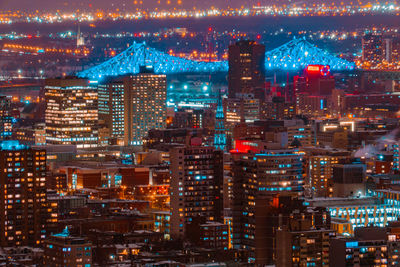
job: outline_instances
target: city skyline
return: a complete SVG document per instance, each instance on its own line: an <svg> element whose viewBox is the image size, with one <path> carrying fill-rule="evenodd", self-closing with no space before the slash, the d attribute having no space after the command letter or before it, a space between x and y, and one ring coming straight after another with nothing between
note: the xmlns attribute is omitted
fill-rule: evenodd
<svg viewBox="0 0 400 267"><path fill-rule="evenodd" d="M0 266L52 267L56 266L87 267L268 266L287 267L324 266L343 267L400 266L400 4L386 3L290 1L233 1L137 0L108 2L104 0L22 1L0 1L0 196Z"/></svg>

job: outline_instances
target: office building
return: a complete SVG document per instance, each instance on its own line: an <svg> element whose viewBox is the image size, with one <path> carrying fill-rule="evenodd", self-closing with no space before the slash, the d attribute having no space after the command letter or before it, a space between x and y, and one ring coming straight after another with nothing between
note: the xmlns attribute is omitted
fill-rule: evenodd
<svg viewBox="0 0 400 267"><path fill-rule="evenodd" d="M351 156L349 151L341 150L317 148L309 148L308 151L308 176L306 183L311 190L314 197L333 197L333 167L337 164L341 164L350 161L350 156Z"/></svg>
<svg viewBox="0 0 400 267"><path fill-rule="evenodd" d="M91 242L84 238L71 236L67 228L60 233L52 235L44 241L44 266L63 266L92 267L92 246Z"/></svg>
<svg viewBox="0 0 400 267"><path fill-rule="evenodd" d="M228 54L229 62L228 86L229 90L229 98L236 98L240 95L252 93L254 94L257 90L261 90L265 88L265 46L252 41L246 41L239 41L234 44L229 46L229 50Z"/></svg>
<svg viewBox="0 0 400 267"><path fill-rule="evenodd" d="M200 109L178 109L175 113L173 119L173 128L203 128L203 123L206 110Z"/></svg>
<svg viewBox="0 0 400 267"><path fill-rule="evenodd" d="M199 240L199 225L207 222L205 221L222 221L223 217L223 198L222 194L223 188L223 152L212 147L192 146L181 146L170 149L171 175L171 238L178 238L187 237L195 240Z"/></svg>
<svg viewBox="0 0 400 267"><path fill-rule="evenodd" d="M330 239L330 258L331 266L398 266L400 254L398 244L399 240L396 234L392 234L390 228L367 227L356 229L354 237L350 238L339 237Z"/></svg>
<svg viewBox="0 0 400 267"><path fill-rule="evenodd" d="M271 101L264 102L262 106L260 117L261 119L266 120L264 119L271 120L278 120L289 119L293 118L296 114L296 107L295 103L287 102L284 97L273 97Z"/></svg>
<svg viewBox="0 0 400 267"><path fill-rule="evenodd" d="M244 122L244 119L242 115L242 104L240 100L231 98L232 99L225 99L224 102L225 122L225 127L230 130L234 128L238 123L242 122L242 119Z"/></svg>
<svg viewBox="0 0 400 267"><path fill-rule="evenodd" d="M285 127L287 131L288 135L288 142L289 146L298 147L309 147L314 145L315 144L313 127L310 125L304 124L303 120L286 120L285 123Z"/></svg>
<svg viewBox="0 0 400 267"><path fill-rule="evenodd" d="M97 147L98 143L98 98L97 89L90 85L90 81L74 77L67 77L69 78L47 79L45 83L45 88L46 110L45 114L46 128L46 140L47 144L54 144L75 145L79 148Z"/></svg>
<svg viewBox="0 0 400 267"><path fill-rule="evenodd" d="M322 96L310 95L306 93L298 93L300 94L296 94L296 111L298 115L301 115L309 117L319 117L324 116L329 113L328 110L327 102L328 100L327 96Z"/></svg>
<svg viewBox="0 0 400 267"><path fill-rule="evenodd" d="M122 145L124 140L124 129L125 125L124 120L124 79L120 77L113 79L108 79L103 82L98 87L98 108L99 122L104 124L107 129L109 130L108 137L109 144L117 144Z"/></svg>
<svg viewBox="0 0 400 267"><path fill-rule="evenodd" d="M252 263L256 258L255 251L257 247L256 242L257 238L264 238L256 234L258 226L260 230L264 222L257 224L257 220L261 218L265 215L265 211L274 195L278 193L280 194L297 196L301 194L303 190L302 161L302 154L293 149L282 149L278 150L268 150L258 153L245 153L231 154L234 158L232 167L233 177L233 245L235 249L245 249L250 251L250 256ZM272 251L269 256L265 256L270 262L272 255ZM269 247L271 250L272 246L270 243Z"/></svg>
<svg viewBox="0 0 400 267"><path fill-rule="evenodd" d="M329 266L329 252L330 239L335 236L335 232L329 229L329 213L324 214L326 223L318 228L315 225L315 219L307 212L303 214L299 214L293 213L288 220L287 224L276 231L276 266Z"/></svg>
<svg viewBox="0 0 400 267"><path fill-rule="evenodd" d="M354 197L342 198L338 197L328 198L320 198L306 199L307 205L311 207L327 207L331 216L331 229L335 230L337 233L347 235L354 235L354 230L358 227L365 227L372 225L380 227L385 227L389 222L397 221L398 216L398 207L391 202L386 200L382 195L380 195L373 197Z"/></svg>
<svg viewBox="0 0 400 267"><path fill-rule="evenodd" d="M330 96L332 93L332 91L335 87L335 82L334 78L331 74L330 67L329 65L308 65L305 69L303 75L294 77L294 87L296 94L301 93L305 93L314 96Z"/></svg>
<svg viewBox="0 0 400 267"><path fill-rule="evenodd" d="M14 140L0 141L0 183L4 188L0 193L0 200L2 204L0 208L1 213L0 218L0 243L2 247L15 246L39 246L46 236L46 223L48 218L46 198L46 151L42 149L37 149L29 148Z"/></svg>
<svg viewBox="0 0 400 267"><path fill-rule="evenodd" d="M207 248L221 250L227 250L229 246L229 238L228 234L229 230L229 225L218 222L206 222L205 224L201 224L200 227L201 231L200 242L201 246Z"/></svg>
<svg viewBox="0 0 400 267"><path fill-rule="evenodd" d="M362 39L362 60L368 64L368 66L374 66L379 63L383 60L384 52L384 44L383 39L381 34L378 34L371 33L364 35Z"/></svg>
<svg viewBox="0 0 400 267"><path fill-rule="evenodd" d="M155 74L152 68L141 67L141 72L136 75L131 75L124 80L124 108L125 112L124 121L125 125L124 130L124 145L143 145L143 140L147 135L149 130L154 129L161 129L166 127L166 75L162 74Z"/></svg>
<svg viewBox="0 0 400 267"><path fill-rule="evenodd" d="M254 98L254 96L250 94L251 95L242 96L242 98L229 98L225 99L224 103L225 119L225 126L227 131L228 139L227 141L230 145L232 134L233 134L233 130L238 123L243 123L245 122L250 123L258 120L261 118L261 114L262 102L258 99Z"/></svg>
<svg viewBox="0 0 400 267"><path fill-rule="evenodd" d="M20 143L27 145L45 145L46 143L46 134L45 125L43 124L39 124L32 127L20 127L14 130L13 133L13 139L20 141Z"/></svg>

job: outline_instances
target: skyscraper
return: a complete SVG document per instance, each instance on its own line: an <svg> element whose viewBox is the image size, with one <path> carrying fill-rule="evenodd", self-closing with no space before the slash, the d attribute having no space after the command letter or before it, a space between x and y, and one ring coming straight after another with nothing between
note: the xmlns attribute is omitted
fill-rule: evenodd
<svg viewBox="0 0 400 267"><path fill-rule="evenodd" d="M217 149L224 150L225 150L226 144L226 136L224 122L224 113L221 94L219 94L217 102L216 120L215 124L214 145Z"/></svg>
<svg viewBox="0 0 400 267"><path fill-rule="evenodd" d="M212 147L195 146L175 147L170 151L171 165L171 236L174 238L190 237L196 239L196 234L199 239L199 225L208 221L222 221L223 211L223 199L222 195L223 187L223 152Z"/></svg>
<svg viewBox="0 0 400 267"><path fill-rule="evenodd" d="M124 100L125 120L124 141L125 145L142 145L143 139L151 129L161 129L166 127L166 75L160 74L155 74L152 68L141 67L141 72L136 75L132 75L124 79Z"/></svg>
<svg viewBox="0 0 400 267"><path fill-rule="evenodd" d="M229 98L236 98L243 94L255 93L255 89L261 89L265 87L265 46L252 41L241 41L229 46L229 79L228 77Z"/></svg>
<svg viewBox="0 0 400 267"><path fill-rule="evenodd" d="M382 59L384 59L384 48L383 39L381 34L375 34L369 33L371 34L366 34L362 39L362 60L365 61L369 62L370 66L373 66L381 62Z"/></svg>
<svg viewBox="0 0 400 267"><path fill-rule="evenodd" d="M48 144L64 144L75 145L79 148L90 147L96 147L98 143L98 98L97 89L90 85L90 81L73 77L68 78L56 79L47 79L45 86L46 110L45 118L46 122L46 140Z"/></svg>
<svg viewBox="0 0 400 267"><path fill-rule="evenodd" d="M350 152L341 150L327 149L309 149L308 166L308 178L306 184L312 191L313 197L333 197L333 167L337 164L345 163L350 160Z"/></svg>
<svg viewBox="0 0 400 267"><path fill-rule="evenodd" d="M98 103L99 121L101 121L110 132L109 140L110 138L112 143L123 144L124 138L124 129L125 125L124 120L124 77L118 77L118 78L107 80L98 86ZM127 76L125 79L129 79Z"/></svg>
<svg viewBox="0 0 400 267"><path fill-rule="evenodd" d="M231 154L234 158L233 165L233 244L235 249L245 249L249 251L249 258L255 260L256 238L257 227L261 227L256 222L257 217L264 216L265 208L261 214L257 207L264 207L272 198L274 194L299 195L303 190L302 163L302 155L296 149L284 149L280 150L266 150L262 153L257 153Z"/></svg>
<svg viewBox="0 0 400 267"><path fill-rule="evenodd" d="M0 200L2 204L0 206L0 243L2 247L15 246L32 246L39 245L46 236L46 223L48 216L46 198L46 151L42 149L37 149L29 148L14 140L0 141L0 183L4 189L0 191Z"/></svg>

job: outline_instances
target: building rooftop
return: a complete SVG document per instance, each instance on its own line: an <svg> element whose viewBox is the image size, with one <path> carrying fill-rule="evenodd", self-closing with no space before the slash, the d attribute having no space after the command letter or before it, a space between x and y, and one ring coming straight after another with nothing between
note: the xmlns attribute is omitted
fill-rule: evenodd
<svg viewBox="0 0 400 267"><path fill-rule="evenodd" d="M380 198L376 197L365 197L353 198L355 197L343 198L336 197L328 198L324 198L320 197L322 198L305 199L305 205L307 205L315 207L321 207L350 206L371 205L382 205L384 204L382 200Z"/></svg>

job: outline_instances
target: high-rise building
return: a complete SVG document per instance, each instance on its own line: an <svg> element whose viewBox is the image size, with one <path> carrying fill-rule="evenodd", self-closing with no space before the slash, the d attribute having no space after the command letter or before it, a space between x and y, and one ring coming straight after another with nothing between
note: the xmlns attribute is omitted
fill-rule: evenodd
<svg viewBox="0 0 400 267"><path fill-rule="evenodd" d="M62 144L75 145L79 148L94 147L98 146L98 99L97 88L91 86L89 80L72 77L69 78L47 79L45 83L45 88L46 110L45 116L46 124L46 138L47 144Z"/></svg>
<svg viewBox="0 0 400 267"><path fill-rule="evenodd" d="M51 236L45 241L44 250L44 266L71 266L92 267L92 246L91 242L84 238L71 236L67 228L60 233Z"/></svg>
<svg viewBox="0 0 400 267"><path fill-rule="evenodd" d="M304 70L303 76L294 76L294 88L296 93L305 93L312 96L330 96L332 93L332 91L335 87L335 79L331 74L331 70L329 65L308 65Z"/></svg>
<svg viewBox="0 0 400 267"><path fill-rule="evenodd" d="M46 237L46 224L48 217L46 198L46 151L42 149L37 149L29 148L14 140L0 141L0 184L4 187L0 192L0 200L2 204L0 207L0 243L2 247L17 246L35 246L40 244Z"/></svg>
<svg viewBox="0 0 400 267"><path fill-rule="evenodd" d="M224 113L223 108L221 95L219 95L217 103L216 120L215 124L214 145L217 149L224 150L225 150L226 144L226 136L224 122Z"/></svg>
<svg viewBox="0 0 400 267"><path fill-rule="evenodd" d="M9 139L11 138L12 132L13 117L11 115L11 100L9 97L5 96L0 96L0 140Z"/></svg>
<svg viewBox="0 0 400 267"><path fill-rule="evenodd" d="M229 46L229 76L228 80L229 98L237 98L239 95L252 93L254 94L257 89L261 89L265 87L265 46L257 43L254 41L245 41L243 40Z"/></svg>
<svg viewBox="0 0 400 267"><path fill-rule="evenodd" d="M317 96L301 93L296 95L296 111L298 115L301 115L309 117L318 117L326 115L328 112L327 102L328 98L325 96Z"/></svg>
<svg viewBox="0 0 400 267"><path fill-rule="evenodd" d="M293 118L296 114L296 107L295 103L287 102L286 101L284 97L273 97L271 101L265 102L263 103L260 115L261 119L271 119L278 120L289 119Z"/></svg>
<svg viewBox="0 0 400 267"><path fill-rule="evenodd" d="M46 135L45 124L40 123L32 127L20 127L14 130L13 133L13 139L19 140L22 144L29 145L45 145L46 143Z"/></svg>
<svg viewBox="0 0 400 267"><path fill-rule="evenodd" d="M212 147L194 146L174 147L170 152L171 170L171 236L174 238L188 237L199 241L199 225L209 221L222 221L223 217L223 199L222 195L223 187L223 152Z"/></svg>
<svg viewBox="0 0 400 267"><path fill-rule="evenodd" d="M370 63L367 65L372 66L373 66L379 63L380 63L384 56L384 45L383 41L382 36L381 34L375 34L371 33L363 36L362 41L362 61Z"/></svg>
<svg viewBox="0 0 400 267"><path fill-rule="evenodd" d="M210 126L215 126L215 111L208 109L182 109L177 110L174 115L172 122L172 128L204 128L213 129L215 128Z"/></svg>
<svg viewBox="0 0 400 267"><path fill-rule="evenodd" d="M337 164L345 163L350 161L350 152L345 150L325 149L314 149L310 148L309 152L308 163L308 178L306 183L311 190L314 197L333 197L333 166Z"/></svg>
<svg viewBox="0 0 400 267"><path fill-rule="evenodd" d="M124 119L124 79L121 77L113 79L107 80L98 86L98 106L99 122L104 124L107 129L109 129L109 137L110 144L123 144L124 136L124 126L125 128Z"/></svg>
<svg viewBox="0 0 400 267"><path fill-rule="evenodd" d="M234 128L236 124L240 123L241 122L243 117L242 114L242 103L239 99L229 98L224 100L225 121L225 127L230 130Z"/></svg>
<svg viewBox="0 0 400 267"><path fill-rule="evenodd" d="M224 101L225 119L225 125L226 129L227 141L228 148L231 148L234 127L239 123L243 122L247 122L247 123L256 121L260 119L261 101L253 96L252 94L248 94L250 95L245 95L240 98L228 98Z"/></svg>
<svg viewBox="0 0 400 267"><path fill-rule="evenodd" d="M334 231L325 229L315 230L295 231L285 230L277 230L277 266L302 266L308 264L312 266L329 266L329 244L330 236L334 236Z"/></svg>
<svg viewBox="0 0 400 267"><path fill-rule="evenodd" d="M397 235L390 232L390 228L378 227L358 227L355 231L354 237L350 238L339 237L330 239L330 260L331 266L398 266L400 254L399 252L398 245L399 240Z"/></svg>
<svg viewBox="0 0 400 267"><path fill-rule="evenodd" d="M229 229L229 225L223 223L217 222L208 222L200 225L201 232L200 241L202 247L220 250L227 250L229 246L229 239L228 235Z"/></svg>
<svg viewBox="0 0 400 267"><path fill-rule="evenodd" d="M166 127L166 75L162 74L154 74L153 68L142 67L139 74L130 76L124 80L124 103L125 117L124 121L125 125L124 130L124 143L127 145L143 145L143 138L147 136L149 130L154 129L161 129Z"/></svg>
<svg viewBox="0 0 400 267"><path fill-rule="evenodd" d="M312 211L310 210L306 210L301 213L297 211L290 214L286 224L276 230L276 266L329 266L329 240L335 236L335 232L329 229L330 223L330 216L326 209L317 209Z"/></svg>
<svg viewBox="0 0 400 267"><path fill-rule="evenodd" d="M296 99L296 111L298 115L313 116L321 116L328 113L328 101L335 87L335 78L330 74L330 65L309 65L305 68L303 76L294 76L294 87Z"/></svg>
<svg viewBox="0 0 400 267"><path fill-rule="evenodd" d="M280 150L265 150L259 153L232 154L234 158L232 170L233 170L233 242L234 248L241 249L245 249L250 251L250 257L254 260L255 256L254 252L256 247L256 235L257 227L256 223L258 206L265 206L264 203L268 203L274 194L281 193L279 194L299 195L303 190L302 161L302 155L298 150L292 149L282 149Z"/></svg>

